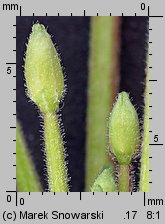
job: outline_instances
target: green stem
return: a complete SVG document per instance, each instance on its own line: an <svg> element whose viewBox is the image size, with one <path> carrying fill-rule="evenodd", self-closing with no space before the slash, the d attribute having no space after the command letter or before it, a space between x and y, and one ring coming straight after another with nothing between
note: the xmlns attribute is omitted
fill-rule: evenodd
<svg viewBox="0 0 165 224"><path fill-rule="evenodd" d="M20 128L19 124L17 121L16 134L16 173L17 187L18 191L23 192L38 192L42 191L42 188L39 182L39 179L34 167L34 166L28 152L23 135Z"/></svg>
<svg viewBox="0 0 165 224"><path fill-rule="evenodd" d="M148 192L149 190L149 72L148 65L149 67L149 62L147 62L146 75L146 81L145 98L145 102L144 117L143 134L142 152L141 163L140 184L140 191L144 192Z"/></svg>
<svg viewBox="0 0 165 224"><path fill-rule="evenodd" d="M113 102L116 94L116 90L118 86L118 72L119 66L117 65L118 59L118 49L117 44L119 44L119 37L118 33L119 19L118 17L92 17L91 22L91 30L90 49L89 72L89 83L87 120L87 133L86 156L86 176L85 185L86 191L89 191L91 186L95 179L99 171L108 160L106 151L107 141L106 137L107 133L107 119Z"/></svg>
<svg viewBox="0 0 165 224"><path fill-rule="evenodd" d="M118 184L118 188L119 192L129 192L130 190L130 176L129 169L129 165L119 165L119 169Z"/></svg>
<svg viewBox="0 0 165 224"><path fill-rule="evenodd" d="M67 180L67 172L65 164L64 149L61 135L57 117L56 113L46 113L44 116L44 133L46 152L47 167L49 182L49 190L53 192L66 192L68 191Z"/></svg>

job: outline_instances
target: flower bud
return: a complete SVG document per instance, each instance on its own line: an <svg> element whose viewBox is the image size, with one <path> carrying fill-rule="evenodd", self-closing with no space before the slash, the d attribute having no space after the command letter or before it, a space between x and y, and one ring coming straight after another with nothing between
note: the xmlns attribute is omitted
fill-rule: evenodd
<svg viewBox="0 0 165 224"><path fill-rule="evenodd" d="M62 69L59 58L50 36L43 25L37 23L33 25L31 34L28 42L25 61L25 75L27 88L29 96L36 104L40 109L42 113L52 112L56 111L59 105L59 102L62 96L64 88L64 79Z"/></svg>
<svg viewBox="0 0 165 224"><path fill-rule="evenodd" d="M111 168L104 168L98 176L95 181L91 189L92 192L115 192L116 190L116 186L113 174L113 169Z"/></svg>
<svg viewBox="0 0 165 224"><path fill-rule="evenodd" d="M115 155L117 159L119 164L127 165L131 162L133 155L136 151L139 146L140 136L140 131L138 117L137 113L129 98L129 95L125 92L121 92L118 96L118 98L113 108L109 121L109 140L110 148L111 152Z"/></svg>

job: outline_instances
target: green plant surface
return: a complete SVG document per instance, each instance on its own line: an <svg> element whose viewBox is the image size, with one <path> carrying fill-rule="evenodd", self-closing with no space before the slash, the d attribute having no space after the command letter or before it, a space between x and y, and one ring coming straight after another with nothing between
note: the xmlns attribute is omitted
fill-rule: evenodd
<svg viewBox="0 0 165 224"><path fill-rule="evenodd" d="M86 159L85 171L86 175L85 180L85 191L89 191L91 185L94 181L96 177L98 172L109 159L107 155L106 149L107 145L107 137L106 139L107 131L107 119L115 96L118 77L117 76L119 66L117 65L118 57L118 53L117 44L119 44L119 39L117 34L115 37L115 32L119 30L118 25L119 27L118 17L92 17L90 26L91 30L90 37L90 45L89 68L88 93L87 120L87 124Z"/></svg>
<svg viewBox="0 0 165 224"><path fill-rule="evenodd" d="M67 172L64 153L64 148L61 135L57 117L56 113L58 109L60 100L64 92L64 79L62 69L59 58L50 36L44 26L38 23L33 25L31 34L28 42L25 61L25 75L28 93L31 99L39 108L43 115L44 123L44 135L47 167L49 186L49 190L55 192L64 192L68 191L67 180Z"/></svg>
<svg viewBox="0 0 165 224"><path fill-rule="evenodd" d="M140 175L140 191L144 192L148 192L149 190L149 71L148 67L149 61L147 64L146 73L145 96L144 94L145 103L144 116L143 129L143 133L142 150L141 164Z"/></svg>
<svg viewBox="0 0 165 224"><path fill-rule="evenodd" d="M47 32L44 26L38 23L33 25L31 34L28 42L26 54L25 67L25 73L26 83L28 91L29 96L34 103L38 106L43 113L52 112L56 111L58 109L59 103L63 93L64 87L64 79L62 69L59 58L50 36Z"/></svg>
<svg viewBox="0 0 165 224"><path fill-rule="evenodd" d="M111 114L109 120L109 139L110 151L113 153L117 160L119 165L118 184L119 191L129 191L129 184L130 180L129 173L129 165L131 162L134 155L137 151L139 149L140 143L140 129L138 117L137 113L129 98L129 95L125 92L121 92L118 96L117 100L114 106Z"/></svg>
<svg viewBox="0 0 165 224"><path fill-rule="evenodd" d="M91 186L91 191L94 192L113 192L117 191L116 182L115 184L114 175L114 166L111 164L109 164L109 165L102 169L102 170L99 174L97 178L96 178L92 187Z"/></svg>
<svg viewBox="0 0 165 224"><path fill-rule="evenodd" d="M119 169L118 180L118 191L121 192L129 192L130 190L130 176L129 165L119 165Z"/></svg>
<svg viewBox="0 0 165 224"><path fill-rule="evenodd" d="M120 165L129 165L132 159L132 157L136 149L139 148L140 140L140 129L138 117L137 113L129 98L129 95L125 92L121 92L118 96L117 100L113 108L109 121L109 138L110 148L111 152L115 155Z"/></svg>
<svg viewBox="0 0 165 224"><path fill-rule="evenodd" d="M44 127L45 131L44 135L45 143L45 147L47 159L47 168L49 181L49 185L50 191L57 192L67 192L68 190L66 174L66 169L64 157L64 149L59 126L57 117L55 113L46 113L44 119Z"/></svg>
<svg viewBox="0 0 165 224"><path fill-rule="evenodd" d="M26 144L19 124L17 120L16 131L16 183L18 191L23 192L38 192L42 191L42 188L40 184L38 176L36 172L32 161L28 152Z"/></svg>

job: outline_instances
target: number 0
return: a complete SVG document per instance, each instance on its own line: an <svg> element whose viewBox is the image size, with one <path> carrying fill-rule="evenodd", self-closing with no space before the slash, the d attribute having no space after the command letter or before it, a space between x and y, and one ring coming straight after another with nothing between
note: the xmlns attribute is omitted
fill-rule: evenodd
<svg viewBox="0 0 165 224"><path fill-rule="evenodd" d="M11 202L11 195L7 195L7 202Z"/></svg>
<svg viewBox="0 0 165 224"><path fill-rule="evenodd" d="M141 3L141 10L145 10L145 3Z"/></svg>

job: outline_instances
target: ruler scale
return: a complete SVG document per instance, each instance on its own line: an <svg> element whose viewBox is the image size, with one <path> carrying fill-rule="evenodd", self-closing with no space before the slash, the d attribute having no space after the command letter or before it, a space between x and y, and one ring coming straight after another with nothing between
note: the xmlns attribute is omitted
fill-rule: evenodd
<svg viewBox="0 0 165 224"><path fill-rule="evenodd" d="M52 2L47 4L42 2L37 4L20 1L14 2L0 2L1 40L0 46L1 52L1 78L0 82L1 110L1 152L0 163L1 169L0 214L0 222L31 223L78 223L76 222L84 223L88 222L93 223L108 223L111 221L118 223L126 223L130 221L136 223L140 221L144 223L164 223L165 219L164 208L165 210L165 187L164 172L165 168L164 131L165 117L164 119L165 109L164 102L165 88L163 87L165 70L163 63L165 46L164 41L165 33L164 28L165 22L165 18L162 1L151 2L145 1L133 3L132 1L99 2L94 5L87 0L78 5L76 1L70 1L65 3L61 1L56 4ZM149 66L150 76L150 145L150 171L150 193L135 192L123 193L119 192L111 193L107 192L103 193L71 192L63 193L41 192L36 193L30 192L23 193L16 191L16 151L15 147L16 137L15 135L16 131L16 16L44 16L141 16L149 16L149 54L150 62Z"/></svg>

